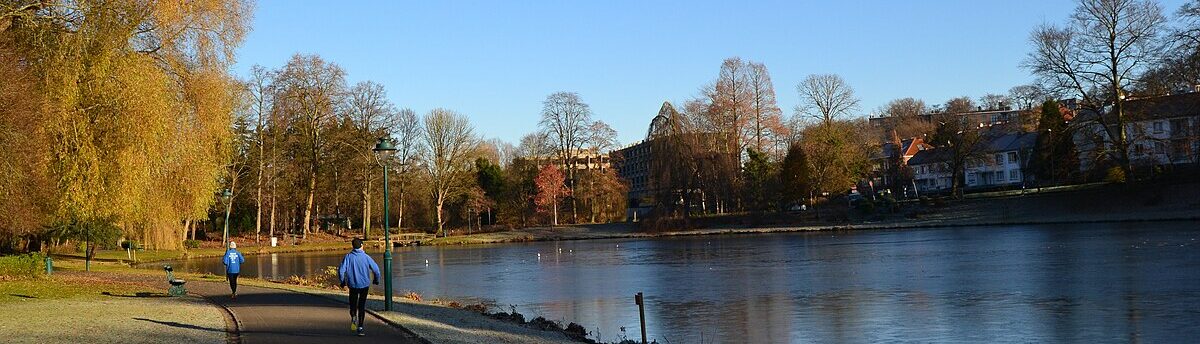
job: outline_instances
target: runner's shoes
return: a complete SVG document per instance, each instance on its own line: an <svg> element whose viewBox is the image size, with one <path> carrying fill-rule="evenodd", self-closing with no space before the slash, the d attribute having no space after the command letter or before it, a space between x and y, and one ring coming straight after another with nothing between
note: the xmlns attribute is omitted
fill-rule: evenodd
<svg viewBox="0 0 1200 344"><path fill-rule="evenodd" d="M352 332L358 331L359 329L357 325L357 321L356 317L352 316L350 324L350 328Z"/></svg>

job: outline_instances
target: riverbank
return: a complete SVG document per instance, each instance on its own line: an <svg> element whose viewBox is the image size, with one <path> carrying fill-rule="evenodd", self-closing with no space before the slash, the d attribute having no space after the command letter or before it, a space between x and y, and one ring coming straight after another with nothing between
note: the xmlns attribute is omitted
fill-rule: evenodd
<svg viewBox="0 0 1200 344"><path fill-rule="evenodd" d="M135 253L124 250L96 250L93 262L109 262L125 264L142 263L148 263L180 259L221 257L226 250L222 247L205 247L183 250L142 250ZM268 243L256 244L252 241L235 238L239 244L239 250L246 256L262 254L332 251L346 250L349 246L349 240L316 242L302 244L270 247ZM54 252L51 256L57 259L63 258L70 259L84 259L84 252Z"/></svg>
<svg viewBox="0 0 1200 344"><path fill-rule="evenodd" d="M440 238L424 241L421 245L464 245L540 241L645 238L697 235L743 234L857 230L888 230L953 227L1160 221L1200 221L1200 180L1183 183L1101 184L1060 188L1056 190L999 192L934 203L904 202L896 210L856 216L856 221L819 221L800 214L775 214L766 216L734 215L699 218L694 221L695 228L669 230L650 233L642 231L636 224L614 224L527 228L509 231Z"/></svg>

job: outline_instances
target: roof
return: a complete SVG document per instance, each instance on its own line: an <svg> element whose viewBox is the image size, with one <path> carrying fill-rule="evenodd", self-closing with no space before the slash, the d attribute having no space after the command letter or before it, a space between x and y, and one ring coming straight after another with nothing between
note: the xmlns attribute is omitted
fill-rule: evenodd
<svg viewBox="0 0 1200 344"><path fill-rule="evenodd" d="M984 153L1009 151L1031 149L1035 146L1038 134L1031 132L1029 133L1012 133L1001 135L986 141L982 142L979 151Z"/></svg>
<svg viewBox="0 0 1200 344"><path fill-rule="evenodd" d="M1200 116L1200 92L1131 99L1125 102L1125 113L1130 120L1136 121L1182 117L1191 117ZM1092 119L1096 117L1094 111L1080 111L1081 119Z"/></svg>
<svg viewBox="0 0 1200 344"><path fill-rule="evenodd" d="M902 156L911 156L922 150L930 147L929 145L924 143L922 139L918 137L903 139L901 143L903 152ZM881 145L880 150L872 157L875 159L881 159L892 158L895 151L895 144L892 142L886 142Z"/></svg>
<svg viewBox="0 0 1200 344"><path fill-rule="evenodd" d="M953 155L953 151L947 147L937 147L923 150L916 153L912 158L908 160L908 166L937 163L949 161Z"/></svg>

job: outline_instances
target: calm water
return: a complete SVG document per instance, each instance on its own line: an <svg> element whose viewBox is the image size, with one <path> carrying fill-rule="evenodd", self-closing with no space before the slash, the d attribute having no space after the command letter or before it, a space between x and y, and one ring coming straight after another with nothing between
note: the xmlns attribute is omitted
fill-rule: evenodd
<svg viewBox="0 0 1200 344"><path fill-rule="evenodd" d="M623 333L632 339L640 336L634 293L645 292L648 337L673 343L892 342L1195 342L1200 335L1200 222L989 227L895 231L831 232L633 240L555 242L466 247L425 247L396 250L397 291L415 290L428 299L439 297L470 299L483 296L507 309L510 304L526 315L583 324L601 341L616 341ZM340 262L342 253L249 256L242 275L282 278L292 274L308 274ZM186 270L222 272L221 262L215 258L180 263Z"/></svg>

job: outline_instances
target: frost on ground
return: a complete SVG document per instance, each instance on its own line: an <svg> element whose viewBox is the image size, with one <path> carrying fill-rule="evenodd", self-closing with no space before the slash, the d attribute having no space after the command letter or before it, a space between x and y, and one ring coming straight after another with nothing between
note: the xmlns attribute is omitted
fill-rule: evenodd
<svg viewBox="0 0 1200 344"><path fill-rule="evenodd" d="M226 338L223 310L201 299L193 297L166 297L159 294L124 295L114 294L84 299L45 299L31 298L0 303L5 315L0 318L0 332L5 343L163 343L167 342L188 343L224 343Z"/></svg>

